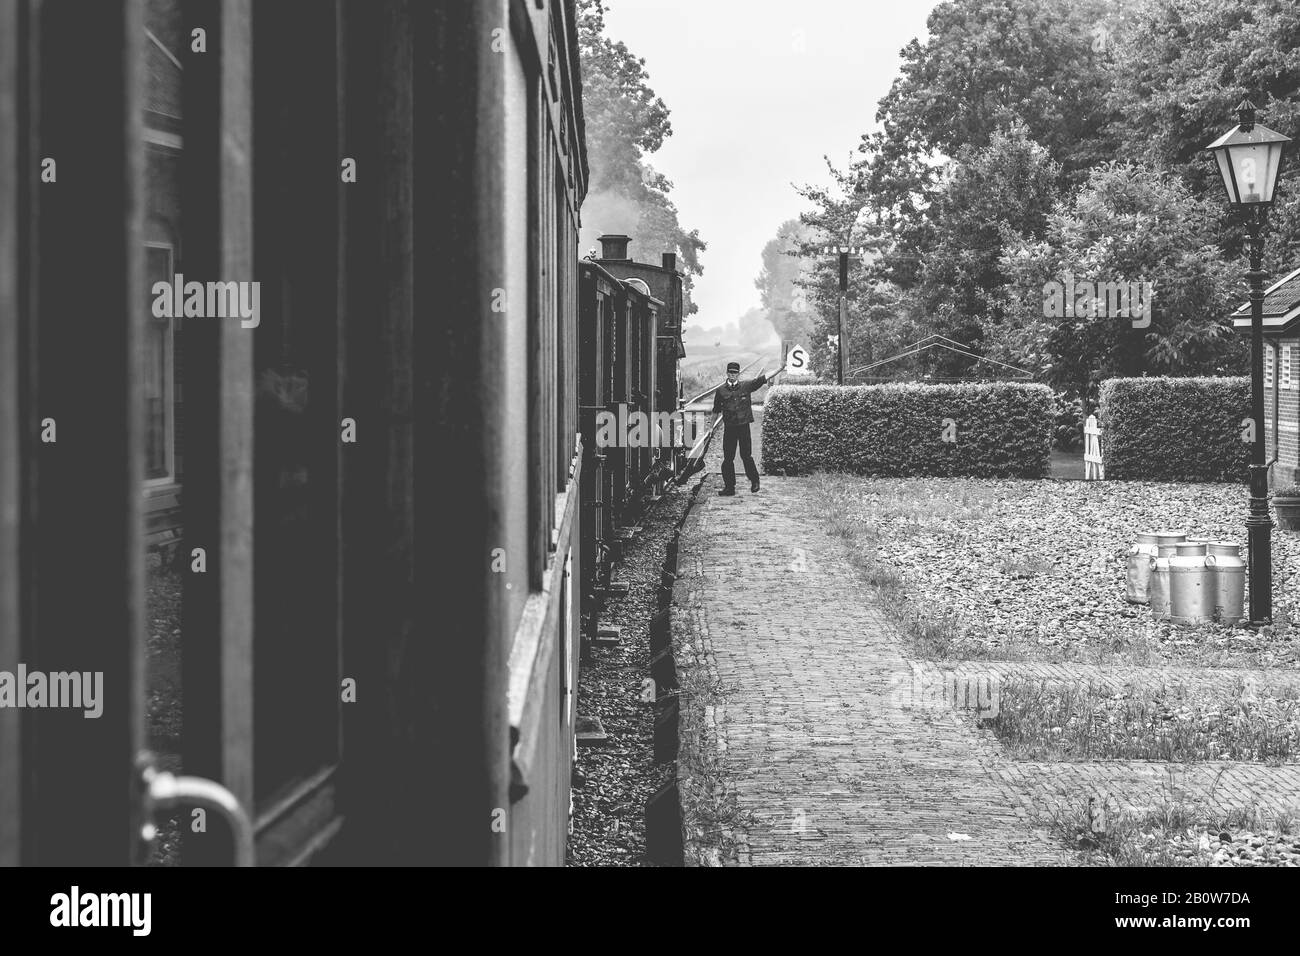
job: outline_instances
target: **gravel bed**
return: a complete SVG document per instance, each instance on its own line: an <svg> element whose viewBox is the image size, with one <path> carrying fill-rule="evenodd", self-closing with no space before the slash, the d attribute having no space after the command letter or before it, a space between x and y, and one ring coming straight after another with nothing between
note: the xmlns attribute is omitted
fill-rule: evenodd
<svg viewBox="0 0 1300 956"><path fill-rule="evenodd" d="M146 723L149 749L154 753L160 770L181 773L182 698L181 675L182 603L182 575L156 553L150 553L146 561L146 612L148 623L146 642L147 704ZM188 809L180 808L158 816L158 836L152 846L147 865L160 866L179 866L181 859L181 821L188 816Z"/></svg>
<svg viewBox="0 0 1300 956"><path fill-rule="evenodd" d="M1261 833L1247 832L1232 834L1225 832L1213 835L1204 832L1198 837L1197 851L1210 854L1212 866L1277 866L1300 867L1300 834L1280 834L1274 831Z"/></svg>
<svg viewBox="0 0 1300 956"><path fill-rule="evenodd" d="M947 656L1017 660L1074 660L1157 665L1300 668L1300 642L1292 622L1300 619L1300 536L1276 528L1273 533L1274 626L1258 629L1212 624L1183 626L1154 621L1147 607L1126 602L1126 558L1138 532L1174 529L1193 536L1235 541L1244 546L1248 490L1235 485L1103 481L993 480L939 478L881 479L821 474L813 479L815 508L850 534L865 559L897 574L910 603L932 619L942 619L958 638Z"/></svg>
<svg viewBox="0 0 1300 956"><path fill-rule="evenodd" d="M1300 867L1300 835L1279 833L1275 830L1258 832L1250 831L1227 832L1211 831L1198 827L1175 835L1150 833L1140 844L1145 852L1162 851L1172 865L1223 867Z"/></svg>
<svg viewBox="0 0 1300 956"><path fill-rule="evenodd" d="M657 590L668 544L691 501L691 489L699 479L693 478L681 487L671 487L642 520L640 534L626 546L623 564L615 568L614 577L630 585L627 596L609 598L599 620L623 628L619 647L593 650L592 659L581 666L577 706L579 717L599 717L609 738L604 747L581 747L575 767L572 826L568 849L569 866L646 866L645 805L652 792L674 774L673 764L657 765L653 759L654 704L643 700L643 682L649 678L649 624L657 608Z"/></svg>

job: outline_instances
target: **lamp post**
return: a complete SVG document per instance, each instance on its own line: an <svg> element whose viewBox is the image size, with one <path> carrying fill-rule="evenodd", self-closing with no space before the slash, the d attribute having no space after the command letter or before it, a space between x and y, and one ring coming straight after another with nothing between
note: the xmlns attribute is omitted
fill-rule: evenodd
<svg viewBox="0 0 1300 956"><path fill-rule="evenodd" d="M864 256L867 248L844 245L826 246L821 250L824 255L839 254L839 306L837 348L837 381L839 385L844 385L845 365L844 332L847 315L848 270L850 256Z"/></svg>
<svg viewBox="0 0 1300 956"><path fill-rule="evenodd" d="M1247 99L1237 107L1239 124L1206 148L1215 154L1230 204L1248 209L1250 268L1247 274L1250 286L1251 318L1251 415L1255 430L1250 467L1250 509L1246 520L1250 576L1249 613L1251 624L1261 625L1272 621L1271 519L1269 513L1264 418L1263 361L1263 244L1262 231L1268 206L1272 203L1283 151L1290 138L1255 123L1255 106Z"/></svg>

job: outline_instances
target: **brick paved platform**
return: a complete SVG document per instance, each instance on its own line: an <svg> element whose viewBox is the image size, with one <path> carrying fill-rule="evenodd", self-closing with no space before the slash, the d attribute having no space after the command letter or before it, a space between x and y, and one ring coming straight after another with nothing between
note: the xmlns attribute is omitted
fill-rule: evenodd
<svg viewBox="0 0 1300 956"><path fill-rule="evenodd" d="M760 493L752 495L744 483L735 498L717 498L720 441L710 453L709 472L681 539L681 577L674 593L674 638L678 665L706 690L684 696L681 774L686 792L702 782L735 811L720 825L685 812L688 863L980 865L1067 864L1071 857L1046 828L1047 815L1104 792L1126 807L1154 805L1170 793L1216 808L1259 806L1300 810L1300 767L1227 764L1169 765L1148 762L1034 763L1011 761L993 737L951 709L899 706L898 688L912 679L913 668L867 586L854 574L838 541L801 518L805 479L764 476ZM1155 679L1140 668L996 664L1005 675L1124 684ZM1187 679L1231 685L1225 673L1188 673ZM717 851L717 830L725 830L726 852ZM755 457L759 458L759 419L754 425ZM989 671L983 663L968 665L973 672ZM951 669L954 665L925 663L919 666Z"/></svg>

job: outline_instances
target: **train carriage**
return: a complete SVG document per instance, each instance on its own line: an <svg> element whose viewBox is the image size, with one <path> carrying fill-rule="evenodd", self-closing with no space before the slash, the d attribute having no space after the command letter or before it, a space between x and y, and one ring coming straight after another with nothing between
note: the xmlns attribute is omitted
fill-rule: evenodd
<svg viewBox="0 0 1300 956"><path fill-rule="evenodd" d="M684 315L684 280L678 268L676 252L663 252L659 265L635 261L629 254L629 246L634 242L628 235L614 234L600 236L602 249L600 258L596 260L607 272L628 284L633 284L653 300L656 313L653 328L648 324L642 327L647 339L643 347L649 358L642 364L643 374L648 377L641 380L640 389L646 397L646 408L662 420L666 415L673 426L673 432L653 459L659 467L652 468L655 475L679 474L684 463L683 439L679 412L681 398L680 359L686 356L682 338Z"/></svg>
<svg viewBox="0 0 1300 956"><path fill-rule="evenodd" d="M679 410L680 384L682 277L677 271L675 253L664 254L662 266L636 263L627 258L628 236L602 236L603 256L580 262L579 357L581 362L579 388L584 455L583 472L583 636L587 647L597 634L599 613L608 592L613 568L622 557L624 539L669 477L680 474L684 453Z"/></svg>
<svg viewBox="0 0 1300 956"><path fill-rule="evenodd" d="M598 598L607 583L615 516L612 507L615 468L611 460L620 454L619 450L600 447L597 438L603 415L614 405L614 365L616 314L622 292L621 284L611 274L590 262L583 260L580 264L579 301L579 407L583 453L581 496L582 503L581 578L583 636L587 642L595 638L596 616L599 610Z"/></svg>
<svg viewBox="0 0 1300 956"><path fill-rule="evenodd" d="M576 695L584 451L579 440L577 228L587 177L574 0L496 0L451 4L381 0L0 0L0 669L102 672L105 692L99 720L54 710L0 710L0 864L562 864L565 858ZM153 281L184 278L260 290L260 313L251 325L220 316L159 315L149 299ZM178 663L159 671L151 608L159 562L146 563L146 529L180 537ZM229 825L182 833L170 859L139 840L147 821L165 830L214 789L157 802L167 772L203 779L226 794ZM178 687L178 716L164 734L151 701L161 676ZM148 481L167 483L166 510L149 519ZM41 184L45 157L57 161L57 186ZM175 177L145 175L162 153Z"/></svg>

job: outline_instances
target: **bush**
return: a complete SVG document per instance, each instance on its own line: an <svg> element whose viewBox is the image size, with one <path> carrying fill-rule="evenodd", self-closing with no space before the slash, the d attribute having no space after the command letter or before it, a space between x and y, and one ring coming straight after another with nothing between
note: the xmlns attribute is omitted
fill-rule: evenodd
<svg viewBox="0 0 1300 956"><path fill-rule="evenodd" d="M1065 452L1077 451L1083 447L1083 432L1085 421L1083 401L1081 397L1058 393L1054 395L1055 403L1053 437L1053 448Z"/></svg>
<svg viewBox="0 0 1300 956"><path fill-rule="evenodd" d="M768 397L762 425L762 457L768 473L806 474L821 470L878 476L1044 477L1048 473L1053 423L1053 395L1045 385L1017 383L975 383L946 385L894 384L855 386L774 387Z"/></svg>
<svg viewBox="0 0 1300 956"><path fill-rule="evenodd" d="M1250 380L1246 377L1185 377L1111 378L1100 383L1098 420L1102 428L1102 454L1106 479L1137 480L1247 482L1250 447L1242 439L1243 420L1250 416Z"/></svg>

